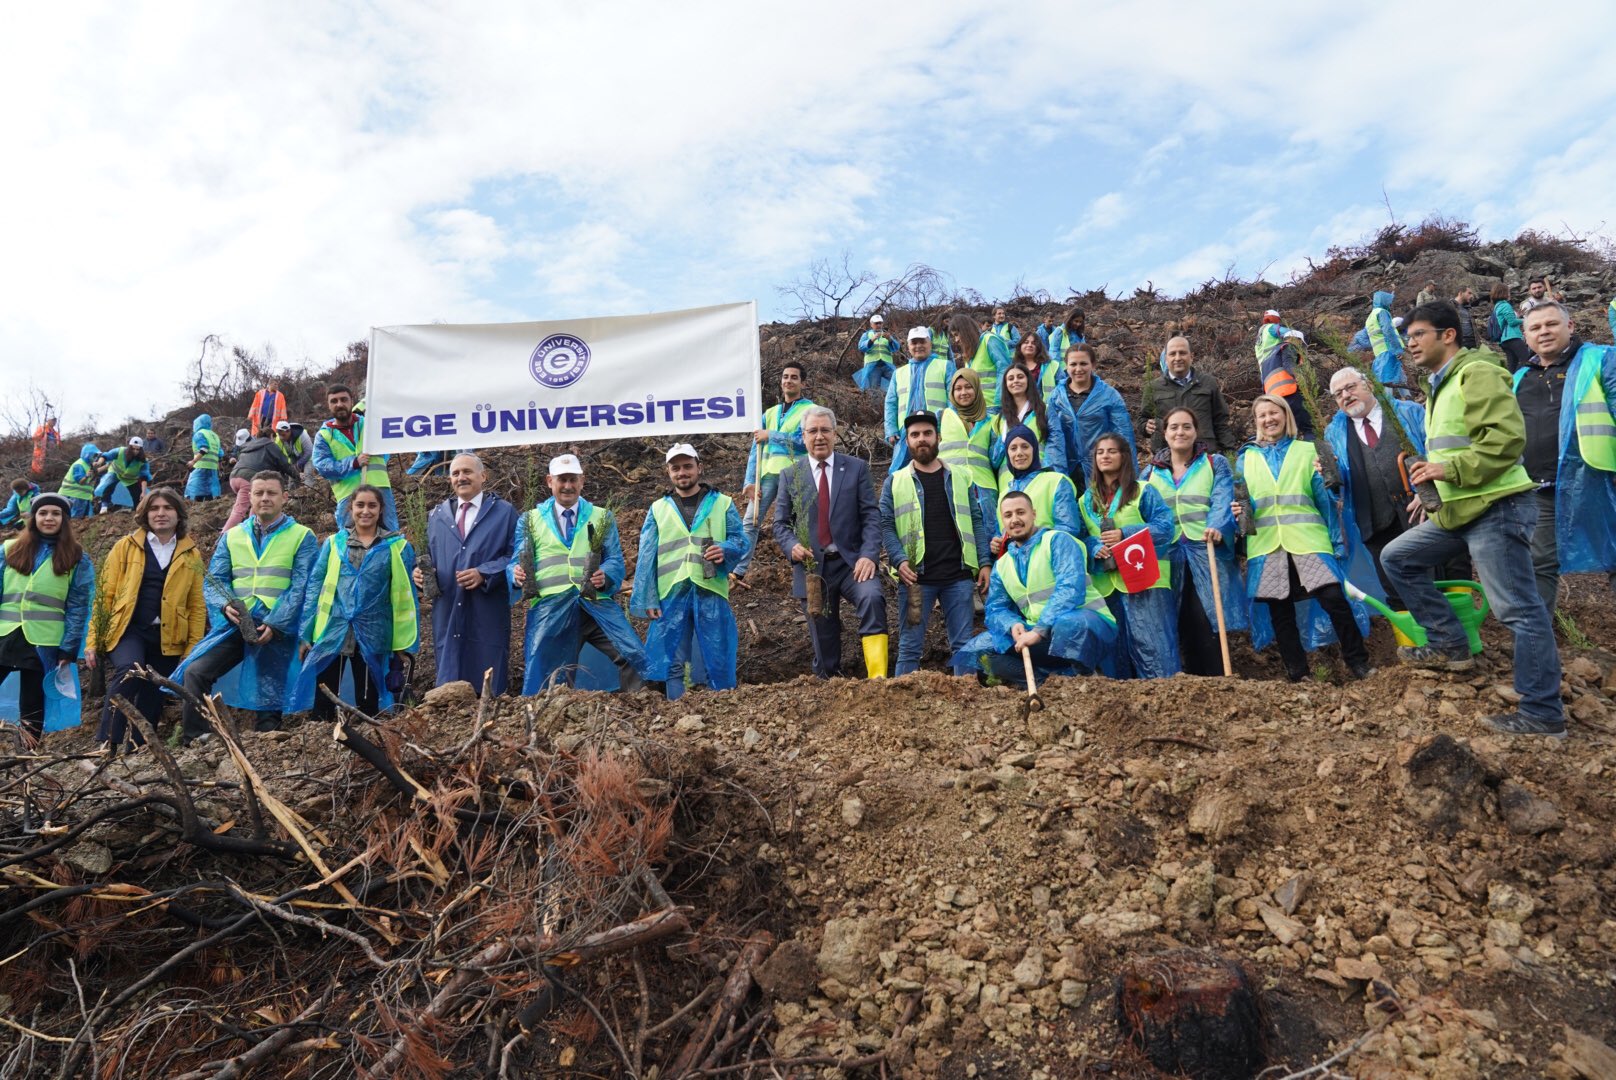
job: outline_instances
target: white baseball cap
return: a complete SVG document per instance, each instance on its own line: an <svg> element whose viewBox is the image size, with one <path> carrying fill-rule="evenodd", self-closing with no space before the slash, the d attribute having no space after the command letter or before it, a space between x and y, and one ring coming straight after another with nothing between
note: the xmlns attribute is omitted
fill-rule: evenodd
<svg viewBox="0 0 1616 1080"><path fill-rule="evenodd" d="M930 341L932 337L931 331L926 327L915 327L909 331L906 340L913 341L918 339Z"/></svg>
<svg viewBox="0 0 1616 1080"><path fill-rule="evenodd" d="M1268 309L1263 312L1265 317L1280 317L1280 312L1274 309Z"/></svg>
<svg viewBox="0 0 1616 1080"><path fill-rule="evenodd" d="M251 439L251 433L249 429L245 428L237 429L235 436L235 442L237 446L243 445Z"/></svg>
<svg viewBox="0 0 1616 1080"><path fill-rule="evenodd" d="M127 445L132 448L143 448L144 443L142 438L138 436L133 436L129 438Z"/></svg>
<svg viewBox="0 0 1616 1080"><path fill-rule="evenodd" d="M687 456L699 461L699 455L693 446L688 443L678 443L671 447L665 455L665 463L670 462L675 458L681 456Z"/></svg>
<svg viewBox="0 0 1616 1080"><path fill-rule="evenodd" d="M289 420L282 420L276 423L275 427L277 431L290 431L292 426Z"/></svg>
<svg viewBox="0 0 1616 1080"><path fill-rule="evenodd" d="M548 474L553 477L571 475L582 475L583 471L580 461L575 455L567 454L553 457L549 463Z"/></svg>
<svg viewBox="0 0 1616 1080"><path fill-rule="evenodd" d="M871 316L869 321L873 324L880 323L884 323L884 317L878 313Z"/></svg>

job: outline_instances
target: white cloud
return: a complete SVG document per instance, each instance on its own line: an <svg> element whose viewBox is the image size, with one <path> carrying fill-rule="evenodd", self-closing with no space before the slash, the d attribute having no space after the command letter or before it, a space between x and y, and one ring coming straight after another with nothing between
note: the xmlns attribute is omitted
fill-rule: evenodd
<svg viewBox="0 0 1616 1080"><path fill-rule="evenodd" d="M1057 239L1060 244L1076 244L1088 238L1091 234L1106 232L1118 226L1130 215L1131 209L1127 198L1120 192L1113 191L1097 197L1091 201L1080 220Z"/></svg>

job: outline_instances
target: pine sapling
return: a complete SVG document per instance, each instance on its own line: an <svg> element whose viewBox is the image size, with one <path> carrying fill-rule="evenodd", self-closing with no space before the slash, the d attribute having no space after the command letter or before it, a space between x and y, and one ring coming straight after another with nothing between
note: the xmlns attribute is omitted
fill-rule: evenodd
<svg viewBox="0 0 1616 1080"><path fill-rule="evenodd" d="M90 697L103 697L107 690L107 670L111 652L111 630L113 619L113 603L109 590L104 587L111 560L110 550L96 567L96 592L90 609L90 639L96 643L101 655L91 673L89 691Z"/></svg>
<svg viewBox="0 0 1616 1080"><path fill-rule="evenodd" d="M431 556L428 541L428 521L429 513L423 486L418 485L406 495L403 501L403 522L406 535L416 554L416 565L424 579L421 588L423 599L428 601L435 600L441 593L434 562Z"/></svg>
<svg viewBox="0 0 1616 1080"><path fill-rule="evenodd" d="M256 644L259 632L258 623L247 601L236 595L233 586L221 580L217 575L206 573L206 580L228 598L224 605L226 611L235 611L237 628L246 642L250 644Z"/></svg>
<svg viewBox="0 0 1616 1080"><path fill-rule="evenodd" d="M1244 477L1236 468L1232 457L1225 455L1225 460L1229 467L1234 485L1236 503L1240 509L1238 528L1239 534L1243 536L1251 534L1255 529L1255 510Z"/></svg>
<svg viewBox="0 0 1616 1080"><path fill-rule="evenodd" d="M589 549L584 570L584 579L580 584L580 595L585 599L594 600L599 598L599 592L592 583L592 579L603 563L605 548L610 534L615 528L617 505L613 502L607 502L596 507L601 513L601 519L598 523L592 518L587 527L588 545Z"/></svg>
<svg viewBox="0 0 1616 1080"><path fill-rule="evenodd" d="M809 524L810 506L814 505L814 498L808 478L811 470L804 468L797 468L791 494L795 533L798 543L807 553L803 560L807 609L809 617L816 618L823 614L823 583L817 572L817 564L812 555L812 537Z"/></svg>
<svg viewBox="0 0 1616 1080"><path fill-rule="evenodd" d="M1316 424L1322 424L1324 416L1316 371L1305 351L1298 343L1296 366L1297 381L1304 401ZM1340 468L1329 440L1322 435L1322 428L1313 440L1326 487L1332 491L1338 491L1341 486Z"/></svg>
<svg viewBox="0 0 1616 1080"><path fill-rule="evenodd" d="M1425 462L1426 458L1419 452L1395 408L1386 386L1374 371L1372 365L1366 365L1363 374L1382 409L1383 423L1386 429L1391 431L1399 444L1399 470L1406 492L1417 497L1427 515L1433 515L1442 508L1443 502L1434 482L1428 480L1415 484L1410 481L1409 474L1414 466Z"/></svg>
<svg viewBox="0 0 1616 1080"><path fill-rule="evenodd" d="M905 613L905 623L909 626L918 626L922 620L923 608L920 585L918 580L912 585L908 586ZM907 532L905 539L905 550L912 553L919 549L921 538L919 530L915 529ZM912 564L911 569L918 574L919 567Z"/></svg>

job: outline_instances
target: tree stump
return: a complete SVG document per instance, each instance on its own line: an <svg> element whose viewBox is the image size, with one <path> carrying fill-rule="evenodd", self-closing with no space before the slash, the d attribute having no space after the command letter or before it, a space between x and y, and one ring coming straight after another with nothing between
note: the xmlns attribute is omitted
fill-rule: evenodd
<svg viewBox="0 0 1616 1080"><path fill-rule="evenodd" d="M1115 986L1117 1018L1123 1033L1161 1071L1202 1080L1245 1080L1255 1074L1263 1061L1261 1017L1257 994L1242 967L1222 957L1193 950L1180 950L1129 961L1117 976Z"/></svg>

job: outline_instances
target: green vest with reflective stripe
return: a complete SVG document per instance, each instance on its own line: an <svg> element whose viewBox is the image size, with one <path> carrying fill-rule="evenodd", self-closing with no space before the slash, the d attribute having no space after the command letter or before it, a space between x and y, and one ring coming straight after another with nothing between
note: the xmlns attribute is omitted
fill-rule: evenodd
<svg viewBox="0 0 1616 1080"><path fill-rule="evenodd" d="M1002 413L993 417L991 424L993 442L1003 441L1008 431L1019 425L1025 425L1037 438L1041 457L1046 443L1046 435L1041 429L1035 414L1029 413L1024 419L1011 422ZM1001 490L1008 490L1013 476L1006 454L1005 463L998 469L996 486ZM1041 518L1037 524L1048 525L1052 523Z"/></svg>
<svg viewBox="0 0 1616 1080"><path fill-rule="evenodd" d="M88 500L93 498L94 494L92 482L93 474L92 467L81 459L71 464L59 486L58 492L63 498ZM81 472L83 478L77 478Z"/></svg>
<svg viewBox="0 0 1616 1080"><path fill-rule="evenodd" d="M1071 486L1071 481L1063 475L1053 470L1038 472L1022 491L1027 495L1033 504L1036 525L1054 529L1054 505L1056 496L1062 484ZM1013 489L1007 484L1000 490L998 506L1002 507L1003 498Z"/></svg>
<svg viewBox="0 0 1616 1080"><path fill-rule="evenodd" d="M938 414L948 407L948 395L947 380L952 373L949 363L933 358L923 361L913 361L896 368L893 384L896 388L897 420L901 430L902 423L913 411L910 406L911 385L916 364L926 364L923 380L923 410Z"/></svg>
<svg viewBox="0 0 1616 1080"><path fill-rule="evenodd" d="M918 572L925 557L925 539L924 518L919 487L912 464L892 475L892 495L896 528L911 567ZM964 563L973 573L980 568L971 511L970 485L962 470L949 468L946 472L953 522L958 534Z"/></svg>
<svg viewBox="0 0 1616 1080"><path fill-rule="evenodd" d="M58 646L64 638L67 599L74 571L61 575L55 574L53 557L45 559L31 575L22 575L8 565L0 564L0 633L0 637L10 634L20 626L27 642L37 647ZM7 557L18 540L14 539L4 543L3 550Z"/></svg>
<svg viewBox="0 0 1616 1080"><path fill-rule="evenodd" d="M950 470L964 470L970 482L989 492L997 491L997 479L991 464L992 418L985 416L967 433L965 421L950 407L941 414L941 429L938 456Z"/></svg>
<svg viewBox="0 0 1616 1080"><path fill-rule="evenodd" d="M365 469L351 472L331 484L333 496L339 501L348 498L363 482L384 490L391 488L387 467L387 459L385 455L371 455ZM336 429L329 426L322 426L317 435L325 441L336 461L341 462L358 456L357 446ZM355 419L354 434L357 443L363 442L364 417Z"/></svg>
<svg viewBox="0 0 1616 1080"><path fill-rule="evenodd" d="M1328 527L1313 501L1312 482L1317 453L1313 443L1294 438L1285 454L1279 477L1275 478L1264 455L1251 446L1243 452L1242 470L1255 513L1255 528L1247 543L1247 558L1265 555L1282 548L1290 554L1329 554L1332 548Z"/></svg>
<svg viewBox="0 0 1616 1080"><path fill-rule="evenodd" d="M873 338L868 341L868 351L864 353L865 366L880 362L896 364L892 347L893 339L884 332L878 340Z"/></svg>
<svg viewBox="0 0 1616 1080"><path fill-rule="evenodd" d="M1463 383L1472 363L1449 375L1427 399L1427 459L1433 462L1445 462L1471 445L1472 439L1464 419L1465 398ZM1522 464L1518 461L1489 483L1476 488L1461 488L1446 480L1435 480L1435 485L1444 503L1454 502L1492 495L1499 497L1536 487Z"/></svg>
<svg viewBox="0 0 1616 1080"><path fill-rule="evenodd" d="M1365 328L1370 341L1373 355L1377 357L1391 350L1401 351L1406 347L1402 337L1394 325L1392 329L1393 341L1386 340L1378 314L1381 309L1373 307L1365 321Z"/></svg>
<svg viewBox="0 0 1616 1080"><path fill-rule="evenodd" d="M390 548L390 583L389 590L392 619L390 651L398 652L409 648L417 642L418 628L413 589L402 558L404 537L395 537L383 543ZM322 639L329 624L347 547L348 530L339 530L328 543L330 551L323 583L319 597L313 636L315 641Z"/></svg>
<svg viewBox="0 0 1616 1080"><path fill-rule="evenodd" d="M232 564L232 590L237 598L247 601L257 598L268 610L273 610L290 586L294 571L295 559L304 537L313 535L308 528L295 522L273 534L261 555L256 552L252 538L253 518L230 530L225 537Z"/></svg>
<svg viewBox="0 0 1616 1080"><path fill-rule="evenodd" d="M117 478L119 482L126 486L131 486L138 481L146 464L144 460L130 460L126 448L120 448L107 459L108 468Z"/></svg>
<svg viewBox="0 0 1616 1080"><path fill-rule="evenodd" d="M1039 381L1044 401L1048 403L1052 398L1056 388L1058 374L1063 366L1051 361L1047 361L1040 366Z"/></svg>
<svg viewBox="0 0 1616 1080"><path fill-rule="evenodd" d="M537 604L541 599L578 588L584 581L591 545L589 532L592 525L604 543L608 526L607 513L601 506L592 506L589 517L575 524L570 546L562 541L553 520L556 509L552 503L552 513L546 516L537 508L527 513L527 536L534 545L534 567L539 593L530 603Z"/></svg>
<svg viewBox="0 0 1616 1080"><path fill-rule="evenodd" d="M1119 506L1111 516L1116 527L1122 532L1125 540L1147 526L1140 509L1144 489L1142 485L1132 502ZM1096 509L1091 488L1079 501L1079 509L1090 534L1096 537L1103 531L1101 527L1105 514ZM1103 596L1119 590L1126 592L1119 573L1114 570L1090 570L1090 577L1099 593ZM1164 553L1158 553L1159 578L1148 588L1171 588L1171 563Z"/></svg>
<svg viewBox="0 0 1616 1080"><path fill-rule="evenodd" d="M1022 614L1025 625L1037 625L1055 589L1056 581L1052 563L1052 549L1055 530L1046 528L1029 558L1027 580L1022 580L1013 556L1007 553L995 563L994 569L1012 602ZM1114 625L1115 621L1091 575L1088 577L1083 608L1094 612Z"/></svg>
<svg viewBox="0 0 1616 1080"><path fill-rule="evenodd" d="M657 596L666 599L677 585L688 579L695 585L727 599L728 596L728 575L717 569L716 564L707 564L701 552L710 544L723 544L727 533L727 516L732 503L727 495L714 493L706 518L697 527L700 531L694 534L687 527L672 496L665 496L652 505L652 514L658 528L658 547L656 552ZM705 577L704 565L714 565L716 571L712 577Z"/></svg>
<svg viewBox="0 0 1616 1080"><path fill-rule="evenodd" d="M1584 345L1572 362L1570 401L1575 403L1575 429L1580 457L1591 467L1606 472L1616 472L1616 424L1601 379L1605 346ZM1516 393L1528 369L1524 365L1513 374L1512 387Z"/></svg>
<svg viewBox="0 0 1616 1080"><path fill-rule="evenodd" d="M981 378L982 392L987 407L990 411L997 406L999 393L999 380L997 368L990 352L989 340L995 335L983 334L977 350L969 365Z"/></svg>
<svg viewBox="0 0 1616 1080"><path fill-rule="evenodd" d="M951 359L951 344L946 330L939 330L933 329L931 333L932 350L931 357L947 361Z"/></svg>
<svg viewBox="0 0 1616 1080"><path fill-rule="evenodd" d="M772 407L765 411L762 426L766 431L790 434L800 431L806 411L814 406L812 402L803 397L789 405L781 404ZM765 441L760 448L761 461L756 475L758 479L780 474L795 460L802 455L791 449L780 449L774 446L771 441Z"/></svg>
<svg viewBox="0 0 1616 1080"><path fill-rule="evenodd" d="M1174 485L1171 466L1153 467L1149 482L1173 511L1175 518L1174 542L1187 535L1194 542L1204 541L1211 504L1215 473L1208 457L1202 454L1190 465L1181 484Z"/></svg>
<svg viewBox="0 0 1616 1080"><path fill-rule="evenodd" d="M194 468L217 470L219 466L221 443L218 435L210 429L201 429L194 434L201 437L204 443L204 448L197 458Z"/></svg>
<svg viewBox="0 0 1616 1080"><path fill-rule="evenodd" d="M25 516L29 513L35 492L31 491L20 494L18 498L18 511L20 516Z"/></svg>

